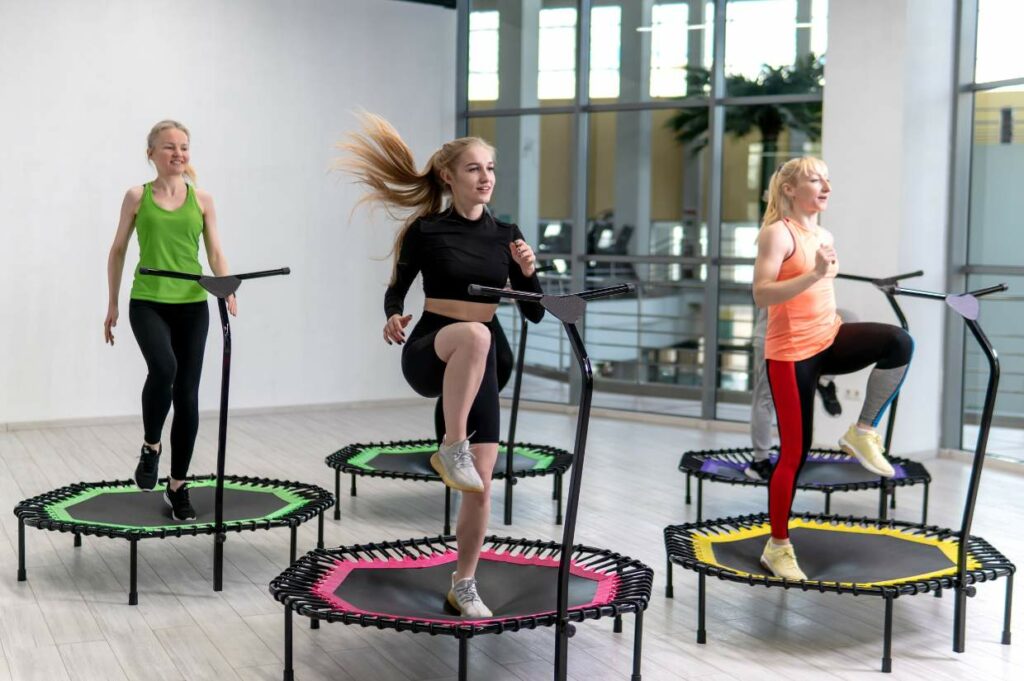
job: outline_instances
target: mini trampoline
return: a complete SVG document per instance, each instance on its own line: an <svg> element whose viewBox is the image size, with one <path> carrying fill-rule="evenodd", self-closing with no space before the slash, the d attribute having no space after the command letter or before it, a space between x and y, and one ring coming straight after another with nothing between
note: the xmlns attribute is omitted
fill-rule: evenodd
<svg viewBox="0 0 1024 681"><path fill-rule="evenodd" d="M893 478L883 479L864 470L854 459L838 449L812 449L799 475L796 487L802 490L815 490L825 494L825 514L831 513L831 493L873 489L879 490L878 518L885 520L888 516L888 509L896 509L896 488L920 484L924 486L921 516L921 523L927 523L930 475L923 464L903 458L889 456L899 396L890 403L883 448L896 473ZM744 469L754 460L752 448L688 451L683 454L677 469L686 474L685 504L692 503L691 480L697 478L697 522L703 519L703 481L767 487L768 480L753 480L744 476ZM873 284L884 295L903 329L909 332L909 324L893 292L901 280L922 276L922 270L886 278L874 278L849 274L838 274L837 278ZM771 458L774 465L777 454Z"/></svg>
<svg viewBox="0 0 1024 681"><path fill-rule="evenodd" d="M880 487L880 479L862 467L856 459L839 450L813 448L810 452L797 480L797 489L819 491L825 494L824 514L831 513L831 493L859 490L876 489ZM679 464L679 470L687 474L687 489L686 502L690 504L689 478L697 478L697 521L703 520L703 484L704 480L739 485L766 486L768 481L752 480L745 475L744 470L754 459L754 451L750 448L686 451ZM921 524L926 523L931 475L921 463L900 457L887 457L894 469L895 477L886 480L886 487L891 490L898 486L923 485L922 515ZM777 458L777 447L771 457L773 466ZM880 504L886 503L882 497Z"/></svg>
<svg viewBox="0 0 1024 681"><path fill-rule="evenodd" d="M26 526L53 531L74 533L74 546L81 546L81 535L127 539L130 545L130 579L129 604L137 604L137 542L142 539L205 535L218 533L215 515L216 477L208 476L189 480L191 495L198 514L196 520L180 522L172 519L161 495L140 490L132 480L73 484L21 502L13 510L19 521L18 547L19 551L18 581L26 580L24 530ZM318 518L318 547L323 547L323 512L333 504L333 496L319 487L294 482L232 476L226 476L223 483L224 511L220 532L237 532L284 527L291 528L290 563L296 559L298 526L314 517Z"/></svg>
<svg viewBox="0 0 1024 681"><path fill-rule="evenodd" d="M882 672L891 672L892 612L895 598L925 593L939 594L948 589L955 591L953 645L954 652L965 651L966 599L976 594L976 584L1007 577L1002 644L1009 644L1014 564L984 540L970 534L998 383L999 367L995 353L977 322L978 297L1007 289L1000 285L958 296L899 288L893 284L887 293L942 300L963 318L989 361L990 373L960 531L917 523L810 514L791 517L790 528L807 580L792 581L767 575L758 561L770 531L768 514L712 520L666 527L664 534L668 561L667 597L673 597L673 563L698 573L698 643L706 643L705 612L705 577L710 576L754 586L791 588L808 591L880 596L884 601Z"/></svg>
<svg viewBox="0 0 1024 681"><path fill-rule="evenodd" d="M495 463L492 479L505 481L504 510L504 524L512 525L513 505L513 488L520 479L554 475L552 498L556 503L555 524L562 524L563 489L562 477L572 463L572 455L565 450L549 446L516 442L515 438L528 327L526 318L522 316L521 321L514 387L510 415L508 439L499 443L499 453L504 452L504 457L499 455ZM436 426L438 433L431 439L351 444L327 456L324 463L335 470L335 497L341 498L341 474L351 475L350 496L357 496L357 476L366 476L432 482L442 482L430 464L430 457L437 451L444 424L442 419ZM451 489L444 485L445 496L443 534L451 533ZM335 505L334 520L341 520L340 507ZM441 417L436 413L435 422Z"/></svg>
<svg viewBox="0 0 1024 681"><path fill-rule="evenodd" d="M142 268L140 274L193 280L217 298L223 338L222 368L216 475L189 478L197 519L181 523L173 520L161 494L141 491L132 480L72 484L20 502L13 510L19 521L18 545L19 549L18 582L27 580L25 564L25 527L73 533L75 547L81 546L81 535L128 539L130 546L130 576L129 605L137 605L137 543L140 539L206 535L214 535L214 591L221 591L223 584L223 545L229 532L287 527L291 529L290 557L293 562L297 552L297 527L314 517L318 517L318 547L323 547L323 512L334 504L334 497L320 487L293 482L225 475L226 445L231 349L231 335L225 298L237 290L242 280L289 274L288 268L217 277Z"/></svg>
<svg viewBox="0 0 1024 681"><path fill-rule="evenodd" d="M560 296L551 296L473 286L470 293L538 301L562 322L583 377L571 476L561 543L487 536L477 571L481 594L495 614L487 619L463 618L446 609L445 598L457 550L452 536L314 550L305 555L271 582L270 591L284 606L284 680L293 680L292 618L295 613L312 619L368 627L454 636L459 641L459 681L468 679L468 642L473 636L554 626L556 637L554 679L564 681L567 677L568 638L574 634L574 623L614 616L616 632L621 629L621 614L632 613L636 616L631 680L640 681L643 613L650 599L654 570L635 560L609 551L574 544L574 539L593 386L591 364L576 326L587 301L630 291L630 285Z"/></svg>

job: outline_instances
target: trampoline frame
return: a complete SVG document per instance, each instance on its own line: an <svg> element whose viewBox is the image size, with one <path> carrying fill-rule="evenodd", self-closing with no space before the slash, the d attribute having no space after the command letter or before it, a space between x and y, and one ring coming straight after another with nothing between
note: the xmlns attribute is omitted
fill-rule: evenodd
<svg viewBox="0 0 1024 681"><path fill-rule="evenodd" d="M891 461L905 466L912 464L920 468L922 473L913 480L897 480L881 478L874 482L844 483L821 485L797 484L796 488L802 490L815 490L825 493L824 514L831 513L831 493L836 492L856 491L877 488L879 492L878 518L884 520L888 518L888 509L896 509L896 488L924 483L921 523L927 523L930 475L922 464L901 457L887 457ZM754 451L748 448L735 449L688 451L683 454L678 469L686 475L685 504L691 505L691 477L697 477L697 522L703 520L703 480L767 487L768 481L746 479L735 480L701 472L698 467L686 464L695 457L709 457L716 454L737 455ZM896 298L898 283L902 280L924 276L922 269L881 279L859 275L840 273L835 278L872 284L884 295L903 330L909 332L909 324ZM891 451L891 444L899 398L897 393L889 406L883 450L887 453ZM841 450L812 448L812 452L823 455L834 454L838 456L846 456Z"/></svg>
<svg viewBox="0 0 1024 681"><path fill-rule="evenodd" d="M965 651L967 598L976 596L976 584L1007 576L1002 644L1009 645L1011 640L1010 623L1014 565L988 543L970 533L993 415L1000 373L998 356L977 320L978 311L977 298L1008 289L1005 283L957 295L903 288L893 282L883 289L888 297L900 295L943 301L963 319L988 361L989 375L961 524L960 531L913 523L808 514L793 516L811 520L858 523L863 527L904 527L928 535L958 539L956 574L928 580L914 580L881 586L847 585L809 580L794 581L782 579L744 575L696 560L695 555L677 535L696 530L703 531L719 527L739 527L766 522L768 514L706 521L666 527L665 533L668 573L666 597L673 598L672 563L698 572L698 643L706 643L705 616L705 577L711 575L722 579L769 587L798 588L802 590L882 596L885 601L882 672L891 672L892 607L896 596L931 592L938 596L946 589L954 590L953 649L957 653ZM983 564L980 570L967 569L969 550Z"/></svg>
<svg viewBox="0 0 1024 681"><path fill-rule="evenodd" d="M506 463L503 470L494 469L493 480L504 480L504 525L511 525L513 516L513 489L520 479L554 475L552 497L556 504L556 524L561 525L563 521L563 476L572 464L573 456L564 449L528 443L519 443L515 441L528 329L527 319L521 315L519 341L507 439L499 444L499 453L504 450ZM337 499L341 499L341 477L342 473L350 475L350 497L357 497L357 476L361 476L430 482L442 482L439 475L382 470L370 470L348 463L353 457L370 447L388 447L427 444L438 444L432 439L423 439L373 443L358 443L349 445L325 457L325 464L334 469L334 492ZM540 470L515 470L513 464L516 446L527 447L553 456L554 460L547 468ZM443 535L451 534L451 489L445 486ZM335 506L333 520L341 520L340 504Z"/></svg>
<svg viewBox="0 0 1024 681"><path fill-rule="evenodd" d="M581 386L573 453L574 461L571 472L561 543L492 537L485 538L492 546L525 547L533 551L547 552L558 559L558 586L555 610L551 613L477 622L466 620L452 624L383 617L369 614L335 613L317 609L310 590L288 591L287 581L302 578L307 586L316 578L319 563L329 559L332 554L394 559L407 555L424 555L426 551L448 551L453 536L365 545L309 553L271 583L271 594L284 605L285 681L294 679L292 652L292 612L312 618L312 625L323 619L362 626L451 635L459 639L459 680L468 679L468 638L483 633L497 633L541 626L554 626L556 638L553 675L556 681L567 679L568 639L575 633L574 622L611 615L615 617L615 631L621 631L621 612L634 612L635 622L632 681L640 681L643 612L648 606L654 570L639 562L608 551L577 546L574 541L593 389L593 370L576 323L583 317L586 301L633 291L633 285L627 284L566 295L546 295L470 285L470 295L485 295L538 302L561 321L581 373ZM572 609L568 605L569 580L572 558L578 554L595 556L591 569L601 565L637 575L628 581L630 598L606 606Z"/></svg>
<svg viewBox="0 0 1024 681"><path fill-rule="evenodd" d="M677 469L686 474L686 504L691 504L691 477L697 478L697 522L703 521L703 482L707 481L739 485L766 487L768 482L746 478L729 478L700 470L704 462L711 459L722 460L734 463L748 463L754 460L752 448L730 448L728 449L688 451L683 454ZM923 484L923 494L920 524L927 524L931 475L920 462L900 457L887 457L891 463L909 469L907 477L886 480L885 485L889 491L889 508L895 508L895 488ZM831 515L831 499L834 492L856 491L879 488L879 481L860 481L858 482L822 484L796 483L796 489L822 492L825 496L824 515ZM851 458L845 452L835 449L812 448L809 453L821 457L833 457L847 460ZM879 503L879 518L885 520L888 516L884 511L886 503L886 493L881 493ZM773 447L772 452L778 452L778 447Z"/></svg>
<svg viewBox="0 0 1024 681"><path fill-rule="evenodd" d="M333 495L319 487L296 482L254 477L225 476L223 480L232 483L285 490L305 498L306 502L300 507L273 519L254 519L216 523L186 524L151 529L122 527L56 519L47 511L53 504L72 498L91 489L102 487L135 487L135 481L129 480L76 483L21 501L13 510L19 521L18 532L18 582L27 580L25 537L25 526L51 531L73 533L75 547L80 548L82 535L126 539L130 545L129 605L136 605L138 601L137 584L137 542L143 539L209 535L221 533L263 530L275 527L289 527L291 531L289 561L294 563L297 553L297 530L300 525L314 517L318 518L318 548L324 547L324 511L334 504ZM215 476L188 477L189 482L213 480Z"/></svg>
<svg viewBox="0 0 1024 681"><path fill-rule="evenodd" d="M140 267L139 274L193 281L217 298L223 340L221 384L219 410L216 476L189 477L189 480L215 478L214 524L210 525L194 526L183 525L181 529L162 528L159 533L149 533L143 530L120 533L118 528L60 521L39 517L35 504L41 499L52 499L55 495L62 498L72 490L78 493L90 486L109 486L135 482L121 481L94 483L78 483L48 492L18 504L14 510L19 519L19 557L18 582L27 579L24 561L25 552L24 529L27 525L58 532L72 532L75 536L74 547L81 546L81 534L127 538L130 544L130 580L129 605L137 605L137 540L153 536L166 537L187 535L210 534L214 535L214 559L213 590L220 592L223 588L223 546L227 538L227 531L255 530L287 525L292 528L291 555L293 560L296 553L296 530L298 525L316 515L320 518L318 546L323 544L323 511L334 503L334 497L321 488L301 483L285 483L317 491L317 501L314 512L290 515L294 522L280 523L269 521L265 524L254 522L251 527L234 528L223 520L224 479L258 481L266 479L225 476L227 429L232 343L229 319L225 299L236 292L243 280L291 274L289 267L221 276L212 276Z"/></svg>

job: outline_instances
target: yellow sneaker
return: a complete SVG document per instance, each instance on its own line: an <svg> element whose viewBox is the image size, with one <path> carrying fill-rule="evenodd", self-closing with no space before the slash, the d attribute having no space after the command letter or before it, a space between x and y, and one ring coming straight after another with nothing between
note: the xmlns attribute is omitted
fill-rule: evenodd
<svg viewBox="0 0 1024 681"><path fill-rule="evenodd" d="M760 564L774 576L794 581L806 581L807 577L797 563L794 548L791 544L777 546L769 539L760 559Z"/></svg>
<svg viewBox="0 0 1024 681"><path fill-rule="evenodd" d="M863 431L854 423L839 441L840 448L846 453L856 458L865 469L882 477L890 478L895 475L894 469L884 456L881 437L877 431Z"/></svg>

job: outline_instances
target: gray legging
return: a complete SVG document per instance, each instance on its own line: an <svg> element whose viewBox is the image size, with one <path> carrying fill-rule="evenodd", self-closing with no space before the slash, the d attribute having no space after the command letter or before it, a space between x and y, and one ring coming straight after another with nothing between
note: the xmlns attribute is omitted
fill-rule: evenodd
<svg viewBox="0 0 1024 681"><path fill-rule="evenodd" d="M773 444L772 426L774 418L774 404L769 383L767 379L766 363L764 355L767 320L767 308L757 308L757 315L752 339L754 364L751 409L751 441L755 459L762 460L769 458L770 450ZM844 322L850 323L858 321L856 315L848 310L837 310ZM832 380L832 376L822 376L821 380L826 382Z"/></svg>

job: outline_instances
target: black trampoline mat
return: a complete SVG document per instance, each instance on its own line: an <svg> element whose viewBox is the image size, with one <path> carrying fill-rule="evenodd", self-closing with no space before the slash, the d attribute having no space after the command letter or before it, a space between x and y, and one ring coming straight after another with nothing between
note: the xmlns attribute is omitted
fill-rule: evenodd
<svg viewBox="0 0 1024 681"><path fill-rule="evenodd" d="M152 528L168 526L213 524L214 520L214 506L215 486L190 486L190 497L198 518L188 521L176 521L171 517L170 508L164 500L162 488L147 492L141 490L102 492L80 502L68 505L65 510L74 521L89 524ZM224 487L223 522L229 522L265 518L292 504L275 494L272 488L246 490Z"/></svg>
<svg viewBox="0 0 1024 681"><path fill-rule="evenodd" d="M797 486L829 486L845 484L873 483L877 485L880 480L879 476L870 472L857 462L836 461L826 462L808 460L803 466L797 479ZM734 464L730 462L722 462L711 459L703 464L702 470L723 479L742 481L749 481L744 472L745 465ZM896 478L907 477L901 466L897 465L893 467L897 473Z"/></svg>
<svg viewBox="0 0 1024 681"><path fill-rule="evenodd" d="M373 469L399 473L418 474L439 477L430 464L430 458L435 451L400 453L393 453L383 452L378 454L366 463ZM531 471L536 468L539 462L535 459L513 452L513 471ZM495 462L494 471L498 473L505 473L507 457L504 451L499 450L499 455Z"/></svg>
<svg viewBox="0 0 1024 681"><path fill-rule="evenodd" d="M956 565L937 546L885 534L842 530L842 525L829 530L800 527L790 528L790 534L800 566L810 580L862 584L897 581L950 569L955 569ZM759 536L723 542L712 542L716 563L733 570L755 575L762 575L766 573L759 560L769 536L764 534Z"/></svg>
<svg viewBox="0 0 1024 681"><path fill-rule="evenodd" d="M334 595L363 612L406 618L457 622L462 619L445 604L456 562L417 568L358 568L351 571L334 591ZM557 567L513 563L482 559L477 570L478 590L483 601L493 611L493 618L513 618L552 612L557 608ZM571 574L569 580L569 608L592 604L597 593L598 581Z"/></svg>

